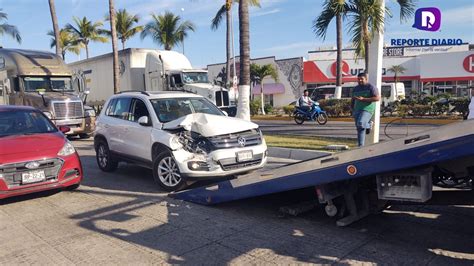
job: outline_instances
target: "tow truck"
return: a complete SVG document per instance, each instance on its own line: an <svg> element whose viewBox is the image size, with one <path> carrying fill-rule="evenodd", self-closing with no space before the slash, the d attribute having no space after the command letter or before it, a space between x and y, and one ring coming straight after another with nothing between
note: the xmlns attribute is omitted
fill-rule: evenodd
<svg viewBox="0 0 474 266"><path fill-rule="evenodd" d="M170 197L205 205L210 205L242 199L304 188L315 187L319 203L324 204L326 212L329 216L334 216L344 208L345 216L337 221L337 225L346 226L368 215L372 209L379 209L391 201L425 204L433 197L433 187L442 187L461 193L467 191L472 192L474 172L474 119L471 119L439 127L435 129L415 134L402 138L374 144L352 150L298 162L267 171L256 172L240 176L234 179L222 181L217 183L171 193Z"/></svg>

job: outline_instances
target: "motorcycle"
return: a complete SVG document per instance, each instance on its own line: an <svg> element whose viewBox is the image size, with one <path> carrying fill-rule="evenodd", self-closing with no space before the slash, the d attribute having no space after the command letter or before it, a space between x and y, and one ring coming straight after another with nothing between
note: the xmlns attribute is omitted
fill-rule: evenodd
<svg viewBox="0 0 474 266"><path fill-rule="evenodd" d="M327 123L328 119L327 113L319 106L319 103L315 102L309 110L302 109L301 107L296 107L296 108L293 114L294 120L297 124L302 124L306 121L316 121L319 125L323 125Z"/></svg>

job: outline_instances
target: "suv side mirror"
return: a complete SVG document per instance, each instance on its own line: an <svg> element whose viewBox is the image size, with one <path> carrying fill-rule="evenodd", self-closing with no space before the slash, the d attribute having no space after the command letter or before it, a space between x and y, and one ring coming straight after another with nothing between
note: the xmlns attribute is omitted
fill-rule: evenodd
<svg viewBox="0 0 474 266"><path fill-rule="evenodd" d="M148 116L143 116L138 119L138 123L142 126L151 126L151 124L149 120Z"/></svg>

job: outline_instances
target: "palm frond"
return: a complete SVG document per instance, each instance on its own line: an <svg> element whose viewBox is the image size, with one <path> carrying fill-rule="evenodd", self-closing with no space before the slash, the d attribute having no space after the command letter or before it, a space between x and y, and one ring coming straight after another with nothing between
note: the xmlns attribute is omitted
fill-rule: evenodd
<svg viewBox="0 0 474 266"><path fill-rule="evenodd" d="M213 30L217 30L220 25L221 22L227 11L226 5L223 5L218 11L213 19L212 18L211 25L211 29Z"/></svg>

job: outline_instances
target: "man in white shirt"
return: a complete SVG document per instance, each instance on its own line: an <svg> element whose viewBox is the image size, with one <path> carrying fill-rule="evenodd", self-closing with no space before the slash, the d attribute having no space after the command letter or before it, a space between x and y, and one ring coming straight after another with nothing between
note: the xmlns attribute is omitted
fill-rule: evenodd
<svg viewBox="0 0 474 266"><path fill-rule="evenodd" d="M306 111L310 110L314 102L309 96L309 94L308 90L304 90L304 91L303 95L299 98L298 103L299 107L304 110Z"/></svg>

